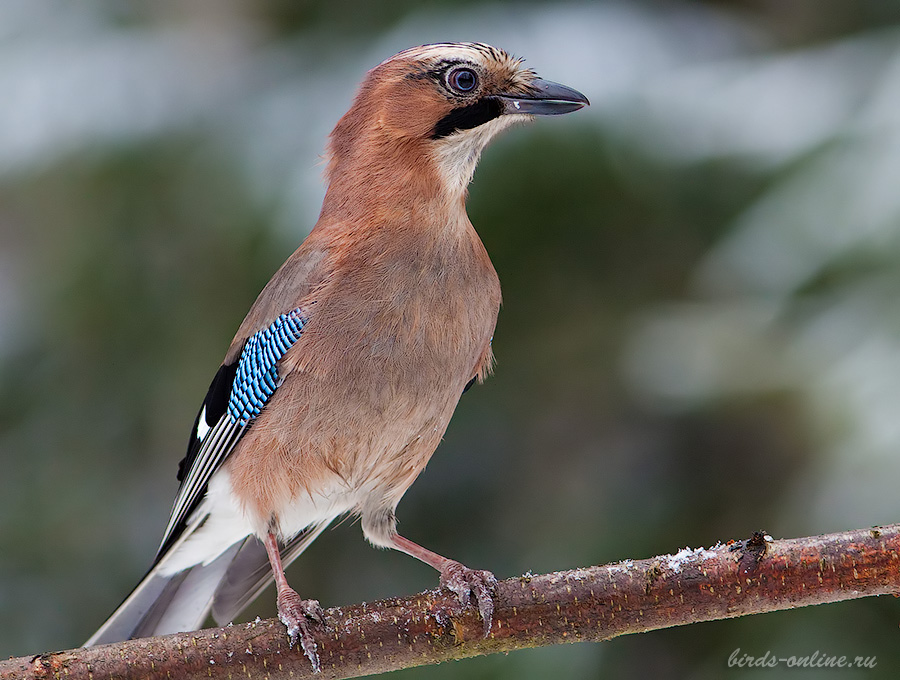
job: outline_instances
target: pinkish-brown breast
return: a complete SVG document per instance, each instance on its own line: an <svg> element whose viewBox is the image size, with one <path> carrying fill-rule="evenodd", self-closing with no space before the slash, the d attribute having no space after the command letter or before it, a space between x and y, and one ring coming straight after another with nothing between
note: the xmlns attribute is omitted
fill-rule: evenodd
<svg viewBox="0 0 900 680"><path fill-rule="evenodd" d="M345 225L320 224L310 238L325 245L321 269L330 273L305 299L296 301L310 316L300 338L283 358L279 372L285 379L228 461L234 491L258 522L267 522L299 495L344 488L348 494L383 495L390 506L395 504L425 465L441 439L465 384L476 374L482 377L490 369L490 344L500 303L499 281L479 238L464 216L441 231L422 229L410 221L394 223L390 228L356 230Z"/></svg>

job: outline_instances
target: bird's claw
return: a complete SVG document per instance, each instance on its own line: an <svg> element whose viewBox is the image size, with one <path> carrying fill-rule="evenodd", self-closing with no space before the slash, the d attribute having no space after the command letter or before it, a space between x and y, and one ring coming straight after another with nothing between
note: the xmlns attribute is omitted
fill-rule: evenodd
<svg viewBox="0 0 900 680"><path fill-rule="evenodd" d="M441 570L440 585L454 593L457 597L461 607L465 608L473 597L483 622L484 630L484 638L488 637L491 627L494 608L494 595L497 584L497 578L489 571L471 569L455 561Z"/></svg>
<svg viewBox="0 0 900 680"><path fill-rule="evenodd" d="M324 624L324 613L318 601L310 599L304 600L291 588L278 593L277 600L278 617L287 629L291 647L298 643L311 663L315 673L320 672L320 663L317 651L317 645L311 631L311 623Z"/></svg>

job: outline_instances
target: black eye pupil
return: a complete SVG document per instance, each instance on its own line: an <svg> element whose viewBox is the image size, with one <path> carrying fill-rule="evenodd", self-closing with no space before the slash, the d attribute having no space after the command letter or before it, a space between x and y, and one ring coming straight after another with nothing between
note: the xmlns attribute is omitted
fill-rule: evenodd
<svg viewBox="0 0 900 680"><path fill-rule="evenodd" d="M469 92L475 88L477 81L477 75L470 69L463 68L453 71L450 75L449 80L450 86L461 92Z"/></svg>

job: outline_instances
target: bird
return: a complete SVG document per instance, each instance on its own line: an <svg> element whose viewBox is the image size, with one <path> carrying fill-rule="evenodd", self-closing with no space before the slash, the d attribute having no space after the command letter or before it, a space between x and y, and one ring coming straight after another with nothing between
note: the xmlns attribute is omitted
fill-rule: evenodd
<svg viewBox="0 0 900 680"><path fill-rule="evenodd" d="M288 584L284 571L332 521L348 515L358 518L365 538L376 547L396 549L434 567L461 607L476 606L488 635L492 621L496 580L491 572L472 569L420 546L397 532L395 509L435 451L463 393L493 369L492 339L501 302L499 278L466 212L467 189L483 149L502 130L537 116L571 113L590 103L578 90L542 79L519 58L485 43L435 43L403 50L366 73L350 108L330 134L326 157L326 192L316 226L264 287L238 329L202 403L178 472L179 489L155 559L145 577L84 646L198 629L210 614L221 626L231 621L275 578L278 617L286 627L291 647L298 643L317 671L320 667L314 631L325 623L319 601L303 598Z"/></svg>

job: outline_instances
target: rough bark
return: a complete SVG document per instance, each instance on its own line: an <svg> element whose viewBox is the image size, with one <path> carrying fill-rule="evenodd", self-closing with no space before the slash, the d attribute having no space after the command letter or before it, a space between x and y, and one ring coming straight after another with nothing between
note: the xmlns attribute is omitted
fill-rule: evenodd
<svg viewBox="0 0 900 680"><path fill-rule="evenodd" d="M706 549L684 549L675 554L596 567L509 579L498 584L494 621L489 637L482 637L482 624L471 608L459 614L449 593L438 591L325 611L327 627L316 635L322 671L314 676L309 662L300 650L289 648L283 626L276 619L103 646L0 661L0 679L65 678L69 680L116 678L349 678L484 654L566 642L606 640L621 635L686 624L885 594L900 595L900 524L820 536L776 541L759 532L747 540Z"/></svg>

